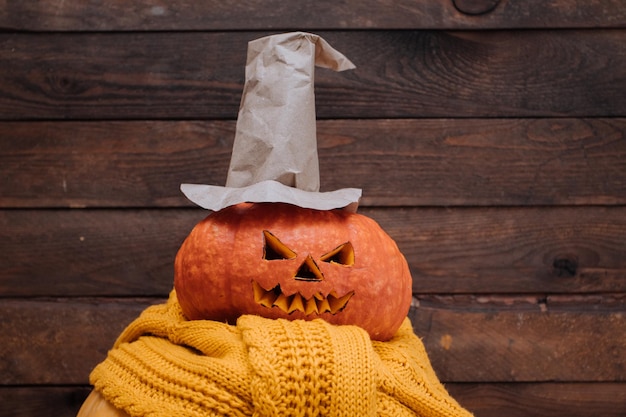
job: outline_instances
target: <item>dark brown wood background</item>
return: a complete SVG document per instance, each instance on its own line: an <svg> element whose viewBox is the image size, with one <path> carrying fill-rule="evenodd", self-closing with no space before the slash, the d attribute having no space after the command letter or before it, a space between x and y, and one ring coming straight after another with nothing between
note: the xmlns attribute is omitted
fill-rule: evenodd
<svg viewBox="0 0 626 417"><path fill-rule="evenodd" d="M298 29L318 33L357 64L356 70L338 74L319 70L316 85L322 188L361 187L364 191L361 212L375 218L395 238L410 264L414 280L413 324L425 343L435 369L452 394L477 416L626 416L626 3L622 0L584 1L566 0L409 0L311 1L293 2L265 1L50 0L0 1L0 416L73 416L89 391L88 373L104 356L121 329L145 307L164 298L172 287L173 261L177 248L195 223L208 213L188 203L179 191L180 182L224 185L242 88L247 42L265 35Z"/></svg>

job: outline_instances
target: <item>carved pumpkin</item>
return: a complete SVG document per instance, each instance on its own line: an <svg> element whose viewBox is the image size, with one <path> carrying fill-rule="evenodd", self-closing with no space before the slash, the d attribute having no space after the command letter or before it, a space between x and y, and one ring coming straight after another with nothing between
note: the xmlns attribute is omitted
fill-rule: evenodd
<svg viewBox="0 0 626 417"><path fill-rule="evenodd" d="M387 340L393 336L408 312L411 300L411 277L406 261L393 240L371 218L343 210L319 211L282 203L243 203L214 212L195 226L180 248L175 261L175 286L181 307L189 320L208 319L233 323L242 314L254 314L269 318L306 319L322 318L333 324L349 324L361 326L376 340Z"/></svg>

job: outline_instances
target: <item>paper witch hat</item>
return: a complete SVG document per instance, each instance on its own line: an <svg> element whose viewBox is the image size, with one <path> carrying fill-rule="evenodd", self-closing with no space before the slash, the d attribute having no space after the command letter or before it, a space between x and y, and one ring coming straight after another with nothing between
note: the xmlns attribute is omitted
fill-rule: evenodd
<svg viewBox="0 0 626 417"><path fill-rule="evenodd" d="M243 202L284 202L307 208L326 210L341 208L355 210L361 195L361 189L349 188L328 192L320 192L314 90L314 76L315 66L341 71L354 68L352 63L320 37L311 33L294 32L266 37L249 42L244 86L226 186L182 184L180 189L191 201L204 208L217 211L225 207Z"/></svg>

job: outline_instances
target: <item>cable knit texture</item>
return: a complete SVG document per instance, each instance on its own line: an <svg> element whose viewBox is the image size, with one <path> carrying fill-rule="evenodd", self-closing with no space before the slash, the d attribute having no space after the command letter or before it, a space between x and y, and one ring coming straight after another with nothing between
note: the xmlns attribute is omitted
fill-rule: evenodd
<svg viewBox="0 0 626 417"><path fill-rule="evenodd" d="M173 290L167 303L149 307L123 331L105 360L93 370L90 379L96 390L112 405L134 417L145 416L251 416L258 417L281 416L329 416L338 417L381 416L466 417L471 415L450 396L436 377L421 341L414 334L407 318L394 338L386 342L372 341L364 330L355 326L333 326L322 320L304 321L273 320L251 315L242 316L235 325L203 320L189 321L184 317Z"/></svg>

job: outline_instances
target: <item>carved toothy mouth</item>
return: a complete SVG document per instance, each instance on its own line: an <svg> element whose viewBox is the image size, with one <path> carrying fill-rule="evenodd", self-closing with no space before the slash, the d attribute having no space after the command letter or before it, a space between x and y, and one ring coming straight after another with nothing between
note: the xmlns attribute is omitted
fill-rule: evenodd
<svg viewBox="0 0 626 417"><path fill-rule="evenodd" d="M298 292L288 296L283 293L279 284L268 291L255 281L252 281L253 292L255 301L260 305L269 308L276 307L289 314L298 311L302 312L307 315L312 314L317 314L328 313L335 314L343 310L352 296L354 295L354 291L349 292L343 296L339 296L335 291L331 291L326 297L321 293L314 294L311 298L307 298Z"/></svg>

